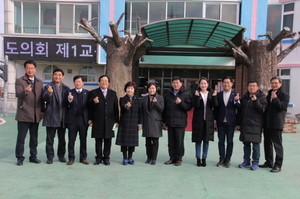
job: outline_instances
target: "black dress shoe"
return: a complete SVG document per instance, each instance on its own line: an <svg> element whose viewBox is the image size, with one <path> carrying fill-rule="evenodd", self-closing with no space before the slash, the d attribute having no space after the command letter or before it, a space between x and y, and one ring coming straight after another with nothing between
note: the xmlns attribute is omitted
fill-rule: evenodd
<svg viewBox="0 0 300 199"><path fill-rule="evenodd" d="M109 166L110 165L110 161L108 160L104 160L104 165Z"/></svg>
<svg viewBox="0 0 300 199"><path fill-rule="evenodd" d="M37 163L37 164L42 162L38 159L36 158L34 159L33 159L28 160L32 163Z"/></svg>
<svg viewBox="0 0 300 199"><path fill-rule="evenodd" d="M23 160L19 159L19 161L18 159L16 165L21 166L23 165Z"/></svg>
<svg viewBox="0 0 300 199"><path fill-rule="evenodd" d="M53 160L51 159L49 159L45 162L48 164L52 164L53 162Z"/></svg>
<svg viewBox="0 0 300 199"><path fill-rule="evenodd" d="M59 161L62 162L66 162L66 159L63 157L59 157Z"/></svg>
<svg viewBox="0 0 300 199"><path fill-rule="evenodd" d="M167 161L163 164L170 164L175 163L175 161L171 159Z"/></svg>
<svg viewBox="0 0 300 199"><path fill-rule="evenodd" d="M270 164L266 162L263 164L258 166L261 168L272 168L273 167L272 164Z"/></svg>
<svg viewBox="0 0 300 199"><path fill-rule="evenodd" d="M103 161L101 160L96 160L94 163L94 165L98 165Z"/></svg>
<svg viewBox="0 0 300 199"><path fill-rule="evenodd" d="M281 168L276 166L275 166L269 171L272 172L276 173L281 171Z"/></svg>
<svg viewBox="0 0 300 199"><path fill-rule="evenodd" d="M202 167L206 167L206 158L202 158L202 162L201 165Z"/></svg>
<svg viewBox="0 0 300 199"><path fill-rule="evenodd" d="M200 167L201 165L201 159L199 158L197 158L197 166Z"/></svg>
<svg viewBox="0 0 300 199"><path fill-rule="evenodd" d="M151 165L155 165L156 164L156 160L152 160L151 163Z"/></svg>
<svg viewBox="0 0 300 199"><path fill-rule="evenodd" d="M226 168L230 168L231 166L230 160L229 162L227 159L224 163L224 165Z"/></svg>
<svg viewBox="0 0 300 199"><path fill-rule="evenodd" d="M222 167L224 164L224 160L222 159L220 159L218 163L215 165L218 167Z"/></svg>
<svg viewBox="0 0 300 199"><path fill-rule="evenodd" d="M151 161L151 159L148 159L144 162L146 163L150 163Z"/></svg>

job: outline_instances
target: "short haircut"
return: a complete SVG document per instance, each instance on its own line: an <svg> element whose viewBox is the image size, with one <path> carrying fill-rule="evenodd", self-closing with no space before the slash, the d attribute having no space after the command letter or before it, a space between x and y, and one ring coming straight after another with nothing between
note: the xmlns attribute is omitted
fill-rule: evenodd
<svg viewBox="0 0 300 199"><path fill-rule="evenodd" d="M64 71L62 69L58 68L57 67L54 71L53 69L53 76L54 74L54 73L59 72L61 72L64 77Z"/></svg>
<svg viewBox="0 0 300 199"><path fill-rule="evenodd" d="M181 78L179 76L175 76L172 78L172 82L176 80L180 80L178 81L183 82Z"/></svg>
<svg viewBox="0 0 300 199"><path fill-rule="evenodd" d="M153 84L156 88L157 90L157 86L155 82L151 82L147 84L147 91Z"/></svg>
<svg viewBox="0 0 300 199"><path fill-rule="evenodd" d="M201 77L198 82L200 84L201 81L204 80L209 84L209 82L208 78L204 77Z"/></svg>
<svg viewBox="0 0 300 199"><path fill-rule="evenodd" d="M73 82L77 81L76 80L81 78L82 82L83 80L82 76L78 75L77 75L73 77Z"/></svg>
<svg viewBox="0 0 300 199"><path fill-rule="evenodd" d="M251 80L249 81L248 81L247 85L249 85L251 83L256 83L258 87L259 85L257 80Z"/></svg>
<svg viewBox="0 0 300 199"><path fill-rule="evenodd" d="M275 79L276 79L280 82L278 83L282 83L282 79L280 77L276 76L275 76L271 78L270 82L271 82Z"/></svg>
<svg viewBox="0 0 300 199"><path fill-rule="evenodd" d="M100 81L103 77L107 77L108 79L108 83L110 83L110 78L106 75L101 75L98 80L99 83Z"/></svg>
<svg viewBox="0 0 300 199"><path fill-rule="evenodd" d="M29 64L33 64L35 67L36 69L36 62L32 60L28 60L24 62L24 68L26 68L26 65Z"/></svg>
<svg viewBox="0 0 300 199"><path fill-rule="evenodd" d="M135 92L137 87L135 82L131 81L130 81L126 83L124 87L124 91L126 92L126 89L131 86L134 88L134 92Z"/></svg>
<svg viewBox="0 0 300 199"><path fill-rule="evenodd" d="M229 79L232 84L233 82L233 78L231 76L227 76L222 78L222 83L225 79Z"/></svg>

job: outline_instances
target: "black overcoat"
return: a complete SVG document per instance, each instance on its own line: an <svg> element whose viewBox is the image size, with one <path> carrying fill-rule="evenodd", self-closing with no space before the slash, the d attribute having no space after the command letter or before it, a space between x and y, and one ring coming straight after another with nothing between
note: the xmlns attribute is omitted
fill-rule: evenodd
<svg viewBox="0 0 300 199"><path fill-rule="evenodd" d="M92 120L93 124L92 129L92 138L110 138L114 137L114 133L113 129L114 123L118 123L119 116L118 103L116 92L110 89L107 89L107 93L105 98L100 88L96 88L98 89L91 90L89 94L89 102L92 113ZM99 99L99 103L96 103L92 100L96 97L100 98Z"/></svg>
<svg viewBox="0 0 300 199"><path fill-rule="evenodd" d="M174 92L173 88L172 88L168 91L164 97L164 101L163 122L169 127L181 127L185 128L187 125L187 115L188 117L187 111L190 111L192 107L192 97L188 91L182 86L182 87L176 95L175 97ZM177 104L175 102L177 97L181 98L181 103Z"/></svg>
<svg viewBox="0 0 300 199"><path fill-rule="evenodd" d="M193 95L193 104L194 110L192 122L192 142L201 142L203 139L204 131L204 127L206 123L206 140L203 141L213 141L214 139L214 118L213 109L218 106L217 96L212 96L214 90L208 87L207 92L208 90L206 109L206 120L204 120L204 104L203 99L201 95L199 96ZM200 92L199 88L198 91Z"/></svg>
<svg viewBox="0 0 300 199"><path fill-rule="evenodd" d="M152 102L152 105L149 110L149 105L150 101L149 96L144 96L142 100L142 116L143 132L142 136L145 137L150 137L155 138L162 137L162 113L164 109L164 101L163 97L157 94L155 94L155 98L157 99L157 102Z"/></svg>
<svg viewBox="0 0 300 199"><path fill-rule="evenodd" d="M140 100L134 96L132 97L131 106L130 108L126 108L125 105L128 102L130 102L130 99L128 95L124 95L126 96L120 98L120 105L121 113L117 136L116 140L116 144L122 146L127 146L129 147L138 146L139 141L138 128L138 124L142 124L141 121L141 111Z"/></svg>
<svg viewBox="0 0 300 199"><path fill-rule="evenodd" d="M277 94L277 98L271 100L271 94L272 90L269 90L266 98L268 104L266 109L265 126L266 124L265 128L276 129L283 129L284 127L285 122L285 118L289 101L290 97L289 94L281 90L281 88L275 93Z"/></svg>
<svg viewBox="0 0 300 199"><path fill-rule="evenodd" d="M261 138L264 119L264 113L267 103L265 96L261 90L257 90L259 91L256 94L257 100L253 101L251 99L249 95L249 92L246 92L240 101L241 103L241 107L238 114L238 125L240 125L240 130L241 132L240 137L240 141L245 142L261 143Z"/></svg>

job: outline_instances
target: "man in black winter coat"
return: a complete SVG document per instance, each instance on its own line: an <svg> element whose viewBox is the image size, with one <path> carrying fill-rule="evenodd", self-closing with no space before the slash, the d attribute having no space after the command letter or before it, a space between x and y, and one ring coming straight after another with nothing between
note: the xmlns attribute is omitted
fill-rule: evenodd
<svg viewBox="0 0 300 199"><path fill-rule="evenodd" d="M285 117L290 97L289 94L281 90L282 84L281 78L274 76L270 81L272 89L268 91L268 94L266 98L268 103L266 110L265 123L264 138L265 158L266 162L262 165L258 165L263 168L273 168L269 171L274 172L280 172L281 170L283 159L282 135L282 131L284 126L285 121ZM273 165L274 158L273 160L273 145L276 153L275 162Z"/></svg>
<svg viewBox="0 0 300 199"><path fill-rule="evenodd" d="M180 166L182 163L182 158L184 154L184 140L185 128L187 125L187 111L191 110L192 106L192 98L189 92L184 89L183 83L180 77L176 76L172 78L172 86L169 91L164 97L165 108L163 114L164 125L168 127L168 146L170 159L164 163L169 164L175 163L176 166Z"/></svg>
<svg viewBox="0 0 300 199"><path fill-rule="evenodd" d="M240 125L240 130L241 132L240 137L240 141L242 141L244 145L244 162L238 165L240 168L251 167L251 170L255 170L259 168L258 166L260 155L260 147L265 108L267 103L264 93L260 90L257 81L248 81L248 90L241 99L241 107L238 114L238 125ZM250 159L251 151L251 142L253 146L252 157L252 166L251 163L251 157Z"/></svg>

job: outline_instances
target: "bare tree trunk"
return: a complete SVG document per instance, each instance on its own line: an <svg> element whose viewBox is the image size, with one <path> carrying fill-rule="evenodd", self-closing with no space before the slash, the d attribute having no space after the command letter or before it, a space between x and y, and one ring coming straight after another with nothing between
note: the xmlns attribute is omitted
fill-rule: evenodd
<svg viewBox="0 0 300 199"><path fill-rule="evenodd" d="M107 69L106 73L110 78L110 88L115 91L117 92L117 96L120 97L124 96L125 92L124 91L124 86L127 82L132 80L132 64L130 61L128 65L125 65L124 60L127 55L129 49L131 45L130 43L125 43L125 38L121 38L121 47L116 47L113 41L109 39L107 44L108 48L107 53Z"/></svg>
<svg viewBox="0 0 300 199"><path fill-rule="evenodd" d="M260 85L260 89L265 93L269 90L270 86L270 79L277 74L277 68L276 70L277 62L277 55L276 48L268 52L266 47L267 47L270 42L269 40L251 40L249 46L249 54L251 65L251 67L248 67L248 80L257 80Z"/></svg>

